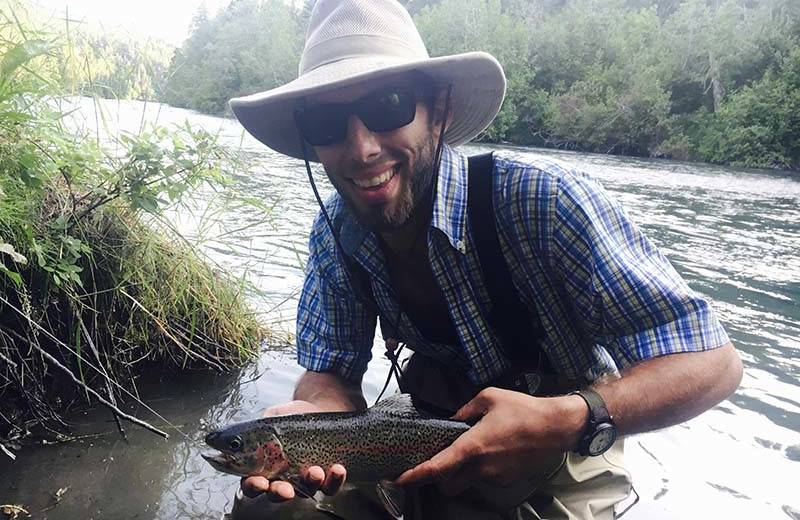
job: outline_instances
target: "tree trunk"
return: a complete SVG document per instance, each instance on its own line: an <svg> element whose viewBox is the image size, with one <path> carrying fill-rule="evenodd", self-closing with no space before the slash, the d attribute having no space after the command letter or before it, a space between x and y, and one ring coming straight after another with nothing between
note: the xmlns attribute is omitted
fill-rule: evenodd
<svg viewBox="0 0 800 520"><path fill-rule="evenodd" d="M714 107L715 114L720 108L725 92L724 88L721 81L719 68L715 58L711 52L709 52L709 70L708 75L710 78L710 88L712 91Z"/></svg>

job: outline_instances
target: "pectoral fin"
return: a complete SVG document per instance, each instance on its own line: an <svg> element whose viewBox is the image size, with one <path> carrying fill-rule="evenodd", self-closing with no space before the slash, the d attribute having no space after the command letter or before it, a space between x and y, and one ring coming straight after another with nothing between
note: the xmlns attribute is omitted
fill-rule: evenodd
<svg viewBox="0 0 800 520"><path fill-rule="evenodd" d="M398 520L402 520L405 504L405 492L402 486L388 480L380 480L376 486L376 493L381 502L389 514Z"/></svg>

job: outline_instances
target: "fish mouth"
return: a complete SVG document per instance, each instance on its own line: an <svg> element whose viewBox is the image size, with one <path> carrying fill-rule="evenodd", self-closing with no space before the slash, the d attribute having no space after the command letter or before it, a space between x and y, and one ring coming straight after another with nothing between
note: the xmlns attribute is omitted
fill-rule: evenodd
<svg viewBox="0 0 800 520"><path fill-rule="evenodd" d="M217 470L223 472L238 475L233 469L236 458L223 452L217 452L215 453L201 453L201 456L213 467Z"/></svg>

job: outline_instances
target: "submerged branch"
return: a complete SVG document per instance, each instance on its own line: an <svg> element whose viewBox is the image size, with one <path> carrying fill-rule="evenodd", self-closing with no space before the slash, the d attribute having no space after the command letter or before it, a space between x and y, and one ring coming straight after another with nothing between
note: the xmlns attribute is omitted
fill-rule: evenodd
<svg viewBox="0 0 800 520"><path fill-rule="evenodd" d="M85 338L97 361L98 365L103 371L105 385L108 393L109 399L115 407L117 404L111 384L110 385L111 378L103 367L99 352L91 336L91 335L77 309L75 309L76 317L80 324L81 329ZM126 433L121 424L119 415L115 412L113 412L114 418L119 432L124 442L128 442Z"/></svg>
<svg viewBox="0 0 800 520"><path fill-rule="evenodd" d="M0 359L2 359L9 364L12 368L16 369L18 366L18 364L6 356L1 352L0 353Z"/></svg>
<svg viewBox="0 0 800 520"><path fill-rule="evenodd" d="M54 366L63 372L77 385L92 394L98 401L120 417L130 422L138 425L165 438L169 438L169 434L157 428L142 420L128 414L124 412L103 397L88 385L84 386L82 382L66 367L39 345L18 334L14 330L6 329L4 332L13 336L19 341L26 343L30 346L38 350L40 354Z"/></svg>
<svg viewBox="0 0 800 520"><path fill-rule="evenodd" d="M16 455L7 448L6 447L6 446L1 443L0 444L0 450L1 450L9 457L13 460L15 460L16 459Z"/></svg>
<svg viewBox="0 0 800 520"><path fill-rule="evenodd" d="M89 386L82 383L72 372L69 368L65 366L36 342L32 341L13 330L7 327L0 327L3 334L20 342L38 351L42 357L68 376L74 383L96 397L100 403L112 410L117 416L142 427L165 438L169 438L169 434L158 429L146 422L124 412L115 405L107 400ZM58 343L64 345L61 341L56 338L40 325L32 320L2 296L0 294L0 301L27 319L30 324Z"/></svg>

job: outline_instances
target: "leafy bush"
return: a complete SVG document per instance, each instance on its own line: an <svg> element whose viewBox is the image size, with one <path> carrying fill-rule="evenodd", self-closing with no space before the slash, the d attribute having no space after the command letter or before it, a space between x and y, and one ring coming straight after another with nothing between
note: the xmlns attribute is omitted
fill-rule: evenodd
<svg viewBox="0 0 800 520"><path fill-rule="evenodd" d="M740 165L788 169L800 169L800 48L796 48L781 61L777 70L769 70L761 79L731 95L717 114L717 119L714 123L715 133L707 137L707 143L698 152L703 160Z"/></svg>
<svg viewBox="0 0 800 520"><path fill-rule="evenodd" d="M12 438L26 434L31 423L59 423L61 411L88 394L112 406L143 368L154 363L167 369L198 368L224 370L251 360L267 332L246 305L247 284L212 267L170 227L163 211L180 204L185 196L204 186L226 189L225 169L234 164L211 135L186 127L177 132L153 127L137 135L118 136L113 152L64 128L64 99L41 72L55 56L58 42L17 26L16 21L0 20L0 287L0 378L0 433Z"/></svg>

